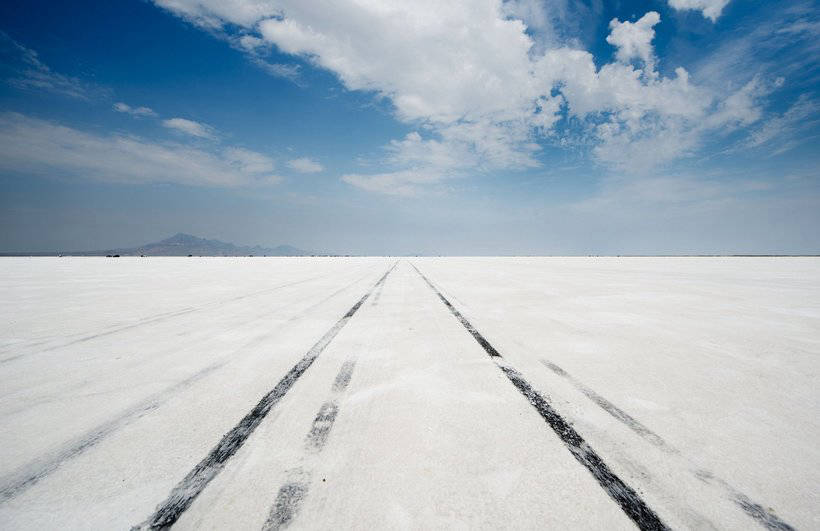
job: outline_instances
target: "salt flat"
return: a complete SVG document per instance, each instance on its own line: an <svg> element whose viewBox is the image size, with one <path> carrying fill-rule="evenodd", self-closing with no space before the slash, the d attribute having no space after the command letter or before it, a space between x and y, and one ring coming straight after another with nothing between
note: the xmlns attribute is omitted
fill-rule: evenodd
<svg viewBox="0 0 820 531"><path fill-rule="evenodd" d="M815 529L820 527L820 439L818 376L820 349L820 258L0 258L0 423L0 529L100 529L169 526L183 529L336 528L626 528Z"/></svg>

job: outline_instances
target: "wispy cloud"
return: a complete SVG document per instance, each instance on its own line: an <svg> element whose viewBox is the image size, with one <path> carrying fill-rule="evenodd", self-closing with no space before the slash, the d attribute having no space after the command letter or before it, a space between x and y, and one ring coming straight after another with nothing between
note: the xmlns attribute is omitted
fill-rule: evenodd
<svg viewBox="0 0 820 531"><path fill-rule="evenodd" d="M0 171L63 178L89 179L121 183L176 183L194 186L236 187L272 184L281 179L273 173L275 165L273 160L262 154L238 147L217 147L206 149L175 143L156 142L142 137L115 134L107 135L86 132L52 122L37 119L14 113L0 114Z"/></svg>
<svg viewBox="0 0 820 531"><path fill-rule="evenodd" d="M799 1L784 9L777 4L771 4L764 23L757 19L741 21L718 46L707 54L699 54L699 59L692 67L692 75L717 90L745 83L753 77L765 73L772 79L783 77L787 86L793 86L803 78L805 83L812 85L817 81L818 62L817 57L820 52L820 15L810 2Z"/></svg>
<svg viewBox="0 0 820 531"><path fill-rule="evenodd" d="M300 86L303 84L301 80L301 66L297 64L275 63L270 63L259 57L253 57L253 63L272 76L286 79Z"/></svg>
<svg viewBox="0 0 820 531"><path fill-rule="evenodd" d="M45 91L77 99L89 99L103 91L100 88L83 81L78 78L65 75L55 72L40 59L37 52L17 42L5 33L0 30L0 45L3 49L3 55L8 55L10 64L17 64L16 72L6 81L11 85L22 90L34 90Z"/></svg>
<svg viewBox="0 0 820 531"><path fill-rule="evenodd" d="M346 174L341 177L343 181L358 188L368 191L387 195L402 196L408 197L417 195L431 185L441 182L443 176L440 172L427 169L412 169L384 173L366 174Z"/></svg>
<svg viewBox="0 0 820 531"><path fill-rule="evenodd" d="M802 94L797 101L784 112L773 116L767 119L742 142L739 147L748 148L758 148L764 146L768 147L773 155L779 155L796 147L802 143L815 138L809 132L817 127L820 122L820 105L806 94Z"/></svg>
<svg viewBox="0 0 820 531"><path fill-rule="evenodd" d="M122 102L118 102L113 105L113 109L118 112L129 114L136 117L156 117L157 113L150 108L144 106L134 107Z"/></svg>
<svg viewBox="0 0 820 531"><path fill-rule="evenodd" d="M295 171L302 173L315 173L323 171L324 167L319 163L307 157L292 159L287 162L288 167Z"/></svg>
<svg viewBox="0 0 820 531"><path fill-rule="evenodd" d="M250 35L233 36L225 34L224 35L233 46L245 52L252 63L254 64L270 75L288 80L299 86L303 86L301 75L301 66L294 63L278 63L269 61L264 57L270 52L271 44L263 39Z"/></svg>
<svg viewBox="0 0 820 531"><path fill-rule="evenodd" d="M172 130L194 137L213 140L217 138L214 129L206 124L199 122L182 118L171 118L162 121L163 126Z"/></svg>

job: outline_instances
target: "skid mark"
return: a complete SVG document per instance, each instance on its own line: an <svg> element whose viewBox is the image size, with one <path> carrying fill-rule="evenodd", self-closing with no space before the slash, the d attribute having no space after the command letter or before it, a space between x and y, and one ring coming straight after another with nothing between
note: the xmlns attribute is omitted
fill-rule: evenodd
<svg viewBox="0 0 820 531"><path fill-rule="evenodd" d="M485 343L489 345L477 330L460 314L428 279L413 265L420 276L467 329L496 363L501 370L560 437L576 459L590 471L599 483L640 529L666 528L654 513L648 521L641 522L643 511L639 505L643 504L646 511L651 511L639 497L615 475L575 430L553 409L545 398L532 388L522 375L508 364L493 347L486 348ZM789 531L794 529L774 514L735 489L725 481L715 477L708 471L700 470L693 473L702 481L719 483L725 489L731 499L748 515L766 528L782 531ZM629 415L590 389L584 386L555 364L542 360L545 365L557 374L568 379L598 405L637 432L658 446L663 445L669 454L680 454L680 452ZM638 506L633 506L634 501L640 501Z"/></svg>
<svg viewBox="0 0 820 531"><path fill-rule="evenodd" d="M342 287L290 318L286 322L293 322L303 318L318 307L372 274L368 273ZM14 409L5 410L7 415L16 414L30 410L40 405L62 400L58 397L28 399L26 403ZM227 328L212 331L216 333L222 333L240 328L256 322L265 319L292 304L287 303L263 314ZM273 333L267 332L244 344L243 349L272 337ZM186 346L185 350L192 350L199 344L211 341L209 335L195 339ZM68 393L82 388L86 385L84 381L62 388L61 393ZM169 352L160 352L161 357ZM286 323L280 323L277 328L281 327ZM127 370L128 366L120 370ZM141 364L146 360L140 360Z"/></svg>
<svg viewBox="0 0 820 531"><path fill-rule="evenodd" d="M22 353L0 359L0 364L7 363L23 357L52 351L130 330L140 327L157 323L222 305L271 292L280 289L312 281L329 275L321 275L310 278L274 286L270 288L208 303L198 307L192 307L141 319L131 324L120 326L107 330L41 349L37 351Z"/></svg>
<svg viewBox="0 0 820 531"><path fill-rule="evenodd" d="M300 459L301 465L286 473L288 479L278 492L268 518L263 526L263 530L267 531L284 528L293 520L308 492L313 472L308 462L310 457L319 454L324 447L339 411L338 398L346 389L350 382L356 361L352 359L344 362L332 385L330 399L323 403L319 410L305 439L305 452Z"/></svg>
<svg viewBox="0 0 820 531"><path fill-rule="evenodd" d="M541 359L540 361L556 374L565 378L595 403L615 418L625 424L636 433L664 451L671 454L680 454L680 451L667 443L659 436L644 426L631 416L580 382L554 363ZM770 510L753 501L723 480L716 477L709 471L700 469L694 473L697 478L708 483L716 483L726 490L730 498L749 516L768 529L783 531L793 531L793 527L783 521Z"/></svg>
<svg viewBox="0 0 820 531"><path fill-rule="evenodd" d="M613 417L627 425L630 429L667 453L680 455L680 451L667 443L659 436L644 426L631 416L577 380L557 365L546 360L539 360L558 375L567 379L584 394ZM752 501L745 495L720 478L715 477L713 473L707 470L700 469L694 472L695 476L702 481L712 484L717 484L725 490L729 498L733 501L749 516L768 529L783 531L794 530L791 526L783 521L770 510L766 509L761 505Z"/></svg>
<svg viewBox="0 0 820 531"><path fill-rule="evenodd" d="M753 502L747 497L740 493L735 493L735 502L751 517L756 520L762 525L768 529L780 531L794 531L793 527L783 521L770 510L758 504Z"/></svg>
<svg viewBox="0 0 820 531"><path fill-rule="evenodd" d="M355 366L355 360L347 360L342 366L333 384L332 390L336 393L343 392L349 384L352 377L352 373Z"/></svg>
<svg viewBox="0 0 820 531"><path fill-rule="evenodd" d="M323 404L314 421L310 432L307 437L307 445L310 450L316 452L320 451L324 447L331 429L338 413L338 404L333 401L328 401Z"/></svg>
<svg viewBox="0 0 820 531"><path fill-rule="evenodd" d="M307 492L309 483L305 481L294 480L287 483L280 488L269 516L261 529L268 531L276 530L284 528L292 521L298 511L299 507ZM301 471L297 471L292 475L301 475Z"/></svg>
<svg viewBox="0 0 820 531"><path fill-rule="evenodd" d="M557 365L544 359L540 359L541 363L558 375L566 379L591 400L605 411L628 427L636 433L667 453L679 453L676 449L667 444L663 439L630 415L600 395L577 380Z"/></svg>
<svg viewBox="0 0 820 531"><path fill-rule="evenodd" d="M154 529L169 527L175 523L216 475L224 468L225 464L245 443L273 407L279 402L330 343L376 288L384 282L396 264L394 264L379 280L302 358L257 404L237 425L224 435L218 444L174 488L166 499L146 521L136 526L137 528Z"/></svg>
<svg viewBox="0 0 820 531"><path fill-rule="evenodd" d="M700 469L693 472L695 476L702 481L708 484L717 484L724 488L734 503L749 516L768 529L778 531L795 531L793 527L782 520L771 509L767 509L763 506L754 502L744 494L739 491L722 479L715 476L711 471Z"/></svg>
<svg viewBox="0 0 820 531"><path fill-rule="evenodd" d="M334 297L350 288L352 286L360 282L367 277L371 275L371 273L366 273L366 274L354 280L348 284L338 289L321 300L315 303L290 319L288 321L295 321L302 318L309 313Z"/></svg>
<svg viewBox="0 0 820 531"><path fill-rule="evenodd" d="M383 286L380 286L376 291L374 294L371 304L373 306L378 306L383 288Z"/></svg>
<svg viewBox="0 0 820 531"><path fill-rule="evenodd" d="M561 440L576 460L590 472L604 490L619 506L638 528L649 530L663 530L668 529L660 518L633 489L624 483L582 437L517 370L504 360L500 354L452 305L414 265L414 269L486 352L501 371L539 414Z"/></svg>
<svg viewBox="0 0 820 531"><path fill-rule="evenodd" d="M111 434L157 408L175 393L189 386L222 366L224 361L210 366L158 393L139 403L118 416L95 427L73 441L64 445L55 451L24 465L14 472L0 480L0 504L9 501L37 483L55 471L68 461L78 456L96 445Z"/></svg>

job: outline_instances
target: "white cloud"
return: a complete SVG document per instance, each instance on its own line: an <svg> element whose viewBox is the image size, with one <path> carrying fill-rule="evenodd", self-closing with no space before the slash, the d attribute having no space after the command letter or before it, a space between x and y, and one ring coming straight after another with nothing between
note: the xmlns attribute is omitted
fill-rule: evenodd
<svg viewBox="0 0 820 531"><path fill-rule="evenodd" d="M319 163L306 157L291 160L287 162L288 167L300 173L316 173L324 170L323 166Z"/></svg>
<svg viewBox="0 0 820 531"><path fill-rule="evenodd" d="M0 114L0 171L56 177L88 178L102 181L125 183L177 183L195 186L235 187L275 183L280 179L271 173L274 167L273 161L264 155L240 148L231 147L220 149L206 150L176 143L158 143L139 137L119 135L99 135L14 113Z"/></svg>
<svg viewBox="0 0 820 531"><path fill-rule="evenodd" d="M578 117L575 134L585 137L594 147L592 154L603 164L638 172L691 153L700 145L701 136L729 124L752 123L737 116L755 117L757 97L732 97L738 91L714 90L694 82L687 71L679 67L673 77L663 77L656 69L652 41L660 16L650 11L635 22L612 21L608 41L617 48L617 62L597 66L591 53L558 44L560 40L551 23L568 9L564 2L551 2L552 12L529 0L453 0L445 3L437 0L363 2L351 0L321 3L283 0L273 6L263 2L232 0L233 10L215 0L164 0L157 3L194 22L210 28L225 28L249 53L268 45L336 74L347 89L372 92L392 102L397 118L413 126L417 131L386 145L385 171L368 177L360 174L345 176L347 183L381 192L392 186L403 191L477 171L530 168L538 165L539 142L572 142L572 138L558 138L554 125L565 116ZM521 19L551 35L538 45ZM708 119L712 113L721 113L722 119Z"/></svg>
<svg viewBox="0 0 820 531"><path fill-rule="evenodd" d="M207 139L216 139L213 128L205 124L198 122L182 118L172 118L170 119L163 120L162 124L167 128L195 137Z"/></svg>
<svg viewBox="0 0 820 531"><path fill-rule="evenodd" d="M264 71L273 76L283 78L295 83L298 85L300 80L301 66L297 64L273 63L268 62L258 57L252 57L253 63L260 67Z"/></svg>
<svg viewBox="0 0 820 531"><path fill-rule="evenodd" d="M272 172L275 166L274 161L265 155L242 148L234 147L228 147L222 151L222 158L243 174L252 175L267 174Z"/></svg>
<svg viewBox="0 0 820 531"><path fill-rule="evenodd" d="M113 105L113 109L118 112L130 114L136 117L155 117L158 115L153 110L149 108L144 106L136 107L132 107L122 102L118 102Z"/></svg>
<svg viewBox="0 0 820 531"><path fill-rule="evenodd" d="M225 22L249 28L259 20L265 17L276 15L279 10L268 0L154 0L156 4L198 25L213 29L221 27Z"/></svg>
<svg viewBox="0 0 820 531"><path fill-rule="evenodd" d="M275 77L286 79L298 85L301 85L301 67L299 64L287 63L277 63L267 61L264 56L271 49L271 44L263 39L250 35L245 34L231 39L233 46L245 52L252 63L256 65L267 73Z"/></svg>
<svg viewBox="0 0 820 531"><path fill-rule="evenodd" d="M375 174L347 174L342 176L343 181L362 189L372 192L398 196L413 196L419 193L424 187L441 181L441 175L437 172L426 170L418 170L413 169Z"/></svg>
<svg viewBox="0 0 820 531"><path fill-rule="evenodd" d="M697 10L702 12L703 16L715 22L722 12L724 8L731 0L668 0L670 6L677 10Z"/></svg>
<svg viewBox="0 0 820 531"><path fill-rule="evenodd" d="M525 87L529 85L527 53L532 43L519 20L501 20L498 1L428 2L333 3L317 8L303 2L283 2L284 18L269 18L258 23L261 35L287 53L303 56L336 73L349 89L374 90L392 99L402 119L441 122L475 118L490 112L510 116L530 104ZM521 90L513 90L517 80L523 84Z"/></svg>
<svg viewBox="0 0 820 531"><path fill-rule="evenodd" d="M612 20L609 25L611 32L606 41L618 49L616 55L617 59L625 63L637 58L643 61L646 65L648 70L652 70L654 63L654 54L652 44L655 34L653 27L660 22L660 15L656 12L650 11L634 23L626 21L621 23L617 18Z"/></svg>

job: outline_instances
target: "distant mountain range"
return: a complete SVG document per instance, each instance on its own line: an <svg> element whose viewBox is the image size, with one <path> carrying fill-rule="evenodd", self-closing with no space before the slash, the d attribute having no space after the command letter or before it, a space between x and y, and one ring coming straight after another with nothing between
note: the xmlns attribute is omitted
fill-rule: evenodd
<svg viewBox="0 0 820 531"><path fill-rule="evenodd" d="M158 242L150 243L137 247L102 250L54 253L19 253L26 255L52 255L61 254L75 256L106 256L110 255L131 256L247 256L309 256L317 254L288 245L281 245L271 248L256 246L239 246L213 239L205 239L183 233L179 233L171 237Z"/></svg>

